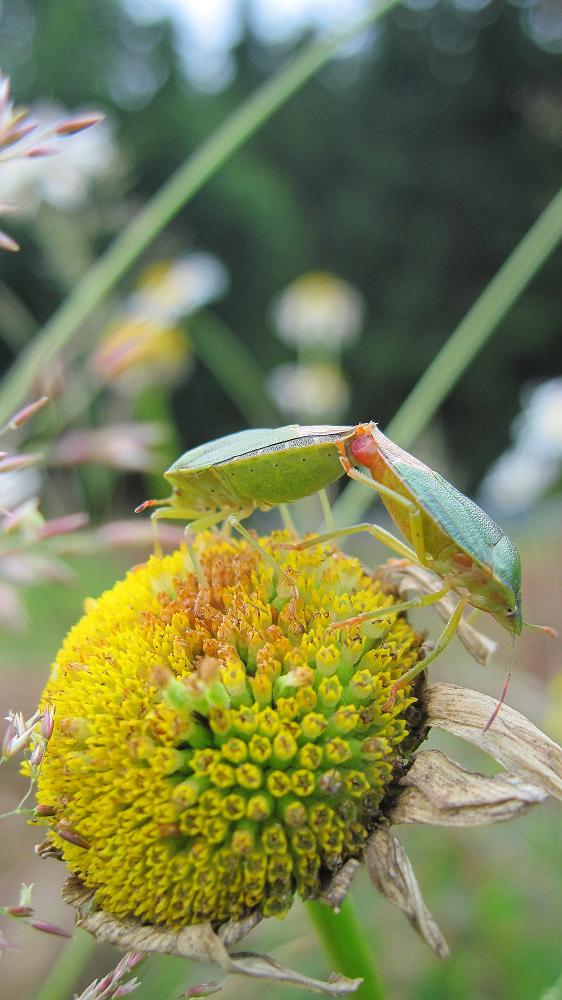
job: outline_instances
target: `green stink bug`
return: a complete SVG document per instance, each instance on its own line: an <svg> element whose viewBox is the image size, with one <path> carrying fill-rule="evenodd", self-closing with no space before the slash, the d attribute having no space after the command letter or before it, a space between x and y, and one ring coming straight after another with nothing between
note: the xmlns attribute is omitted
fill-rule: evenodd
<svg viewBox="0 0 562 1000"><path fill-rule="evenodd" d="M521 574L519 553L504 532L475 504L439 475L384 436L374 423L351 426L288 426L275 429L247 430L221 438L184 453L164 475L174 489L169 500L144 502L136 511L157 505L153 518L178 518L188 520L190 530L203 530L226 520L242 534L282 576L288 576L239 522L255 510L284 505L320 491L345 474L376 491L411 548L381 526L365 523L337 530L296 543L293 547L302 548L330 539L366 531L406 559L432 570L444 581L439 591L386 608L384 615L434 603L453 590L460 598L432 652L401 680L406 683L435 659L455 634L466 604L490 614L513 636L519 635L524 624L521 612ZM380 612L363 614L332 625L335 630L383 616ZM547 626L529 626L553 634ZM368 469L369 477L356 466Z"/></svg>
<svg viewBox="0 0 562 1000"><path fill-rule="evenodd" d="M352 435L337 443L342 466L348 475L375 490L380 496L391 518L412 547L406 546L380 526L367 524L357 525L298 543L298 548L331 538L367 531L404 557L433 571L443 579L443 587L435 593L398 604L384 610L398 612L414 607L434 603L451 591L459 594L459 601L432 652L402 678L401 683L409 681L439 655L456 632L466 604L488 613L514 637L520 634L524 624L521 609L521 569L519 553L508 537L486 513L438 474L392 442L373 423L357 425ZM360 615L331 626L338 628L382 617L380 612ZM553 635L553 630L545 626L529 626ZM370 476L357 469L357 464L369 470ZM506 681L499 704L500 706L508 686Z"/></svg>
<svg viewBox="0 0 562 1000"><path fill-rule="evenodd" d="M155 520L167 518L187 520L191 531L203 530L226 520L254 546L281 575L287 576L280 567L259 545L240 523L257 509L264 510L298 500L322 490L343 475L338 446L354 433L354 427L289 425L281 428L248 430L228 435L187 451L164 474L174 490L166 501L149 500L137 507L136 513L153 506L158 508L152 516Z"/></svg>

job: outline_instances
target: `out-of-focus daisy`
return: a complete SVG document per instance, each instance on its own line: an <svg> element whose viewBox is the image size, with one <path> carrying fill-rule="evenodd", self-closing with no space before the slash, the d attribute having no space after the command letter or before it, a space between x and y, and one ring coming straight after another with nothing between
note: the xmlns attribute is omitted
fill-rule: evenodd
<svg viewBox="0 0 562 1000"><path fill-rule="evenodd" d="M348 383L338 366L329 363L307 364L293 364L289 363L276 367L268 377L268 389L278 408L284 415L304 421L324 423L340 418L347 408L350 398L350 392Z"/></svg>
<svg viewBox="0 0 562 1000"><path fill-rule="evenodd" d="M514 423L515 445L498 458L485 477L481 489L484 505L499 513L515 515L524 513L557 482L562 472L562 377L544 382L525 396L523 410Z"/></svg>
<svg viewBox="0 0 562 1000"><path fill-rule="evenodd" d="M42 481L40 472L35 468L26 468L0 474L0 508L4 511L9 511L34 497L39 496Z"/></svg>
<svg viewBox="0 0 562 1000"><path fill-rule="evenodd" d="M122 313L105 331L92 357L92 365L98 377L105 383L117 384L127 392L135 392L147 385L164 382L170 385L185 376L190 360L189 334L178 324L180 320L189 316L224 293L228 285L227 272L219 260L209 253L198 252L184 255L152 265L142 273L136 289L124 304Z"/></svg>
<svg viewBox="0 0 562 1000"><path fill-rule="evenodd" d="M487 474L481 486L481 496L484 508L510 516L517 516L528 510L542 495L556 476L556 463L527 448L519 446L508 450L498 458Z"/></svg>
<svg viewBox="0 0 562 1000"><path fill-rule="evenodd" d="M128 300L128 308L133 312L162 321L172 322L178 318L188 316L223 295L228 287L228 273L218 258L208 252L193 252L185 254L174 259L162 261L152 265L143 272L138 282L136 291Z"/></svg>
<svg viewBox="0 0 562 1000"><path fill-rule="evenodd" d="M21 214L32 214L44 200L61 209L73 209L85 200L94 181L113 172L118 164L118 153L110 123L106 120L98 123L96 129L86 128L75 133L59 131L66 121L92 120L90 113L70 117L64 106L48 103L38 103L30 111L37 135L46 135L46 141L35 145L36 152L25 151L1 164L0 175L0 202L16 202ZM66 135L72 135L72 141L52 142ZM51 160L51 153L57 153L55 166ZM93 116L96 121L102 116Z"/></svg>
<svg viewBox="0 0 562 1000"><path fill-rule="evenodd" d="M299 347L321 348L325 351L334 351L353 342L360 333L364 310L363 297L349 284L335 275L322 271L314 271L304 274L293 282L277 299L273 307L273 320L278 337L288 344Z"/></svg>
<svg viewBox="0 0 562 1000"><path fill-rule="evenodd" d="M521 447L532 449L534 453L538 452L546 458L562 459L562 376L543 383L533 390L528 396L522 413L515 424L517 440Z"/></svg>

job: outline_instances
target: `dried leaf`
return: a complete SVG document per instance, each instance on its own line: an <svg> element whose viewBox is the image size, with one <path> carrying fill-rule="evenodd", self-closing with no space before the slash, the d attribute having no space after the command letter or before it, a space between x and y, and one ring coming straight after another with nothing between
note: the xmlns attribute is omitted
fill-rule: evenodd
<svg viewBox="0 0 562 1000"><path fill-rule="evenodd" d="M410 862L398 839L386 829L381 826L369 839L365 852L365 859L370 876L374 886L390 902L402 910L411 924L439 958L446 958L449 953L447 944L424 902Z"/></svg>
<svg viewBox="0 0 562 1000"><path fill-rule="evenodd" d="M113 945L125 951L130 950L170 954L213 963L230 972L279 983L286 983L313 992L342 997L358 988L362 980L358 979L352 980L340 975L331 978L329 982L322 982L293 971L279 963L269 956L250 952L228 953L220 928L216 934L209 923L193 925L177 932L154 926L144 925L134 920L119 920L96 908L93 902L93 893L84 887L77 878L71 877L63 889L63 898L77 909L76 924L93 934L96 939ZM236 923L231 921L226 925L228 941L233 943L247 933L247 923L243 921Z"/></svg>
<svg viewBox="0 0 562 1000"><path fill-rule="evenodd" d="M495 700L479 692L448 683L438 683L427 687L422 695L427 715L428 724L452 733L472 743L491 755L509 771L554 796L562 800L562 749L519 713L505 705L491 727L485 732L484 728L496 704Z"/></svg>
<svg viewBox="0 0 562 1000"><path fill-rule="evenodd" d="M448 826L477 826L508 820L524 813L533 805L540 803L547 797L543 790L512 775L502 774L490 777L466 770L437 750L417 752L413 765L399 783L406 788L398 797L389 817L393 823L418 823Z"/></svg>

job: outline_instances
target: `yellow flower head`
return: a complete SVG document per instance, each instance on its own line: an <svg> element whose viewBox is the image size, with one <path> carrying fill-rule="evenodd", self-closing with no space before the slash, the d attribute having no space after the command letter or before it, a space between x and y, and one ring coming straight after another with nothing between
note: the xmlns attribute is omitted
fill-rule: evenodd
<svg viewBox="0 0 562 1000"><path fill-rule="evenodd" d="M259 909L265 915L286 913L296 892L305 898L319 894L324 880L350 858L360 856L370 831L377 825L380 804L404 755L420 737L415 731L412 686L405 686L391 699L393 685L420 657L420 637L397 615L344 630L329 630L330 623L358 612L391 605L396 598L365 573L358 561L323 545L297 553L278 547L288 537L281 532L259 540L295 579L298 598L247 543L207 534L198 537L197 549L208 586L199 587L186 550L148 560L96 601L88 601L84 616L68 635L54 665L41 701L55 707L55 722L38 782L39 811L69 867L95 893L96 903L111 914L175 928L208 920L220 922Z"/></svg>

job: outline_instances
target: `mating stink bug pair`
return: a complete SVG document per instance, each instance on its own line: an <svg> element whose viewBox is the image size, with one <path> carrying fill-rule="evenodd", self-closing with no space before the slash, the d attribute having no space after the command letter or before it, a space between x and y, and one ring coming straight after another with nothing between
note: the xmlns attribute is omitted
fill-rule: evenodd
<svg viewBox="0 0 562 1000"><path fill-rule="evenodd" d="M367 523L332 531L294 544L298 549L359 532L367 532L404 558L434 571L444 582L440 591L334 624L338 628L435 602L453 590L460 599L432 652L401 679L405 683L431 663L447 645L457 629L466 604L489 614L515 638L524 626L521 609L521 571L519 553L508 537L481 509L438 474L392 442L372 423L351 426L288 426L275 429L247 430L224 437L184 453L165 474L174 491L166 501L146 501L136 511L155 506L154 519L169 518L187 520L192 531L203 530L226 520L256 547L260 545L239 522L257 509L264 510L296 501L321 490L345 474L376 491L409 546L382 527ZM284 576L284 570L260 548L264 557ZM528 626L552 633L546 626Z"/></svg>

